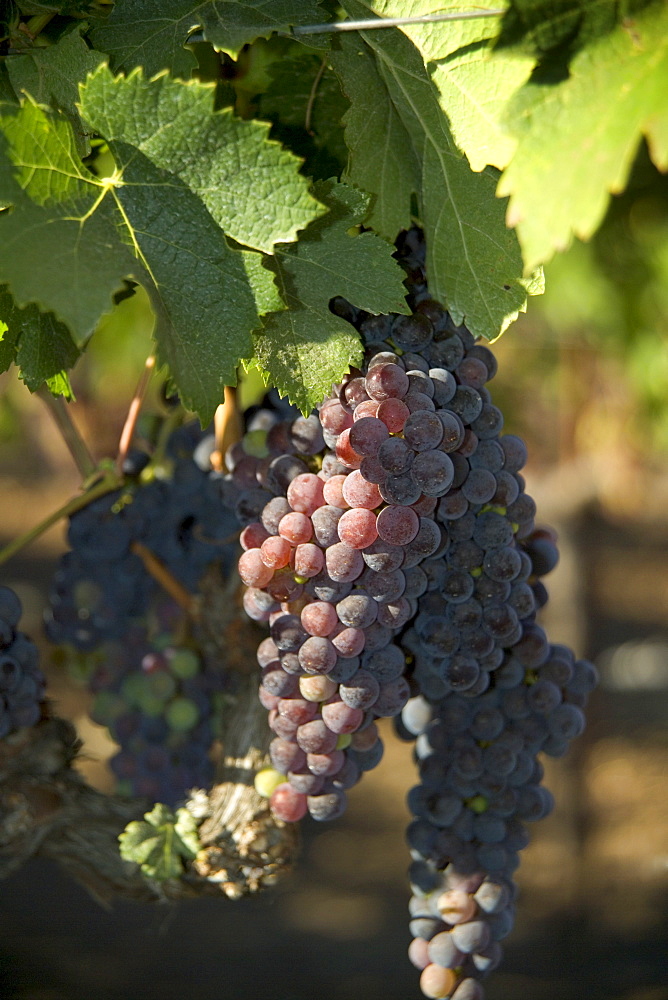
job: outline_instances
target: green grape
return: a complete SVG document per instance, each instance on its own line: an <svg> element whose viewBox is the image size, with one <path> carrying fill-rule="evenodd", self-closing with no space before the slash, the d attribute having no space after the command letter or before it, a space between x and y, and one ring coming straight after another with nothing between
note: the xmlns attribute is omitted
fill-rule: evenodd
<svg viewBox="0 0 668 1000"><path fill-rule="evenodd" d="M278 786L286 781L286 776L272 767L267 767L257 772L255 776L254 783L255 789L259 795L265 798L270 798L274 791Z"/></svg>
<svg viewBox="0 0 668 1000"><path fill-rule="evenodd" d="M101 725L107 725L114 720L124 714L126 710L126 705L124 699L112 692L108 691L102 691L97 693L90 711L90 716L93 721Z"/></svg>
<svg viewBox="0 0 668 1000"><path fill-rule="evenodd" d="M165 712L165 717L170 728L179 732L184 732L192 728L198 720L199 716L199 710L194 702L182 696L176 696L167 706Z"/></svg>
<svg viewBox="0 0 668 1000"><path fill-rule="evenodd" d="M194 651L187 648L172 648L165 651L171 673L181 679L189 679L197 675L200 671L201 665L199 657Z"/></svg>

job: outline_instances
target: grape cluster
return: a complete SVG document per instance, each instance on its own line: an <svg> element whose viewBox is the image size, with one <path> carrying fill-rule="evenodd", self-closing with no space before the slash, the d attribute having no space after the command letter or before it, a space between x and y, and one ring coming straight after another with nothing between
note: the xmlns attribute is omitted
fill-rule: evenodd
<svg viewBox="0 0 668 1000"><path fill-rule="evenodd" d="M19 729L35 725L42 716L45 698L45 679L39 667L39 652L35 645L18 627L22 612L21 602L13 590L0 585L0 739Z"/></svg>
<svg viewBox="0 0 668 1000"><path fill-rule="evenodd" d="M208 754L215 735L216 699L225 689L225 674L206 668L193 645L183 639L183 612L167 598L139 553L148 551L186 591L194 593L205 570L215 562L220 565L223 578L229 575L237 558L239 523L229 501L229 477L211 470L209 459L214 440L193 424L185 424L170 434L163 458L150 463L148 454L135 454L126 469L127 479L122 488L98 498L71 517L67 536L71 549L59 561L53 580L46 622L47 636L57 644L72 646L85 654L93 668L87 681L94 696L91 717L106 727L121 749L109 760L119 792L175 805L191 787L210 786L214 768Z"/></svg>
<svg viewBox="0 0 668 1000"><path fill-rule="evenodd" d="M69 644L84 652L95 649L101 642L122 640L130 619L143 616L159 588L136 551L139 544L152 553L187 590L194 591L204 571L213 561L220 561L225 575L231 571L236 555L234 542L238 526L234 512L222 499L225 481L207 468L211 440L190 424L177 429L168 440L165 461L161 463L156 476L130 476L122 488L99 497L70 517L67 537L71 549L61 557L54 575L45 625L48 638L57 645Z"/></svg>
<svg viewBox="0 0 668 1000"><path fill-rule="evenodd" d="M418 229L403 234L396 254L405 269L411 315L369 316L342 299L332 301L332 310L356 326L366 346L366 359L308 419L310 450L301 451L289 423L272 427L263 466L238 458L266 492L273 493L243 532L240 574L247 587L244 603L252 618L270 623L270 637L260 645L261 698L277 736L271 749L279 783L270 798L279 818L295 821L308 811L318 819L338 815L341 808L319 809L319 802L341 790L354 780L338 719L345 716L353 747L367 732L375 715L401 715L394 722L401 736L415 740L420 783L409 792L413 939L409 957L422 972L421 985L426 997L478 1000L484 995L479 980L501 961L500 941L512 928L516 890L512 877L528 839L526 824L548 814L553 804L537 754L562 755L584 726L583 708L596 680L595 669L563 646L551 645L535 618L548 596L541 579L558 561L555 533L535 525L536 508L521 474L527 455L521 439L503 432L503 417L486 386L497 370L496 358L429 296L424 269L424 245ZM359 728L348 712L359 708ZM396 697L383 701L388 686Z"/></svg>
<svg viewBox="0 0 668 1000"><path fill-rule="evenodd" d="M214 727L216 701L224 687L224 676L207 671L196 649L180 642L166 629L160 630L151 638L146 623L138 621L127 630L122 642L107 642L98 648L95 667L89 679L89 688L95 694L90 718L108 728L111 736L121 747L109 762L117 780L117 793L147 798L173 806L183 798L186 790L195 787L209 787L213 778L213 764L207 753L216 734ZM158 609L164 619L178 620L178 608L164 600Z"/></svg>

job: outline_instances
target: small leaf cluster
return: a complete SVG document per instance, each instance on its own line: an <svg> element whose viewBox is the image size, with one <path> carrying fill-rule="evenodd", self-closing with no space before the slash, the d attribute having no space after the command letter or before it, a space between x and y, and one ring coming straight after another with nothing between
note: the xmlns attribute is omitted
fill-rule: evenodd
<svg viewBox="0 0 668 1000"><path fill-rule="evenodd" d="M145 813L143 821L131 821L119 836L120 854L124 860L138 864L146 876L158 882L182 876L184 862L194 860L200 847L196 822L187 809L181 808L174 813L163 804L157 803L150 812Z"/></svg>

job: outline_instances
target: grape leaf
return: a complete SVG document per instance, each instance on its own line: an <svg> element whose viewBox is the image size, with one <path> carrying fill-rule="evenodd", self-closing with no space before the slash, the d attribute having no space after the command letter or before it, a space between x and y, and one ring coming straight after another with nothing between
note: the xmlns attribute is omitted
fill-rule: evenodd
<svg viewBox="0 0 668 1000"><path fill-rule="evenodd" d="M316 193L330 208L330 214L312 224L295 247L281 249L264 263L272 272L289 310L266 317L264 329L254 335L255 354L259 368L277 389L306 413L316 406L349 369L360 362L362 354L359 338L353 327L330 311L328 305L332 297L340 294L356 305L373 313L393 312L406 313L404 273L392 258L392 247L370 231L352 236L350 229L364 219L368 198L355 189L330 181L316 184Z"/></svg>
<svg viewBox="0 0 668 1000"><path fill-rule="evenodd" d="M104 58L103 54L91 51L81 37L82 24L75 24L56 44L42 48L34 46L29 53L13 57L7 61L7 69L10 81L17 94L28 93L37 103L50 104L64 112L72 125L80 154L85 157L90 151L89 138L82 124L76 105L78 98L78 83L84 80L87 74L95 69Z"/></svg>
<svg viewBox="0 0 668 1000"><path fill-rule="evenodd" d="M80 346L87 338L102 313L111 309L111 296L124 277L131 276L146 286L158 319L155 333L160 361L167 361L184 403L208 422L222 396L222 386L235 382L237 361L251 352L250 331L259 324L258 314L243 256L229 247L224 235L199 198L176 176L155 166L137 148L113 139L109 145L118 167L112 178L99 179L87 172L85 177L74 149L71 131L64 119L28 103L1 119L11 158L0 162L0 197L5 195L13 211L0 213L0 235L10 252L4 256L2 279L8 282L19 306L35 303L67 323Z"/></svg>
<svg viewBox="0 0 668 1000"><path fill-rule="evenodd" d="M106 185L84 169L77 154L70 125L63 115L48 112L27 100L21 108L7 105L0 108L0 195L0 202L12 207L0 213L0 241L3 247L0 280L8 283L17 305L21 307L33 302L45 311L51 311L70 328L76 343L81 345L91 333L100 315L111 308L111 297L123 278L137 269L134 256L129 246L120 237L111 196L112 182Z"/></svg>
<svg viewBox="0 0 668 1000"><path fill-rule="evenodd" d="M120 854L123 859L138 864L145 875L158 881L164 881L171 878L179 878L183 871L183 863L196 857L200 846L196 822L187 809L178 809L175 814L163 804L157 803L151 811L144 814L144 821L132 821L119 836Z"/></svg>
<svg viewBox="0 0 668 1000"><path fill-rule="evenodd" d="M668 8L655 8L610 33L576 55L571 64L571 77L555 85L528 84L517 94L519 148L499 183L499 195L510 195L508 222L516 226L528 268L549 259L555 251L566 248L574 235L584 240L593 234L604 214L611 194L623 190L642 134L647 137L651 156L659 169L668 170Z"/></svg>
<svg viewBox="0 0 668 1000"><path fill-rule="evenodd" d="M472 172L466 159L454 143L447 120L419 52L406 35L395 29L359 33L375 54L379 72L391 101L409 136L421 168L417 195L428 248L427 267L431 294L446 305L457 323L464 321L474 335L495 339L525 307L528 286L522 277L522 259L516 235L506 228L504 219L505 205L494 196L498 177L490 167L479 173ZM345 8L351 17L362 17L366 9L354 0L345 0ZM405 198L405 191L394 195ZM365 149L363 155L373 152Z"/></svg>
<svg viewBox="0 0 668 1000"><path fill-rule="evenodd" d="M117 0L109 17L92 31L91 36L96 47L110 54L115 69L128 71L141 65L148 77L163 69L169 69L173 75L189 76L197 64L195 56L183 46L192 31L202 29L206 41L235 57L244 45L256 39L269 37L273 32L326 19L317 0L305 0L297 4L292 0L204 0Z"/></svg>
<svg viewBox="0 0 668 1000"><path fill-rule="evenodd" d="M633 19L647 6L654 4L657 0L509 0L509 5L503 19L498 41L498 47L518 47L544 57L549 53L556 54L559 62L581 48L596 41L629 19Z"/></svg>
<svg viewBox="0 0 668 1000"><path fill-rule="evenodd" d="M321 180L340 174L346 165L348 154L341 120L348 107L348 103L343 95L337 78L330 68L323 64L321 54L312 52L301 45L294 44L293 50L282 59L272 62L268 70L270 80L268 88L257 101L261 118L273 121L272 137L279 140L304 159L304 173Z"/></svg>
<svg viewBox="0 0 668 1000"><path fill-rule="evenodd" d="M517 144L504 119L504 108L511 94L526 81L535 63L534 58L517 52L493 51L493 43L499 30L500 20L497 16L452 22L403 25L401 29L413 42L420 52L437 90L440 105L448 118L455 143L466 155L473 170L480 171L488 164L501 168L506 165ZM461 10L460 0L371 0L364 2L369 14L376 13L386 17L417 16Z"/></svg>
<svg viewBox="0 0 668 1000"><path fill-rule="evenodd" d="M308 181L297 173L301 162L276 142L268 139L269 126L265 123L240 120L228 108L213 112L215 85L195 82L183 83L164 75L149 81L139 70L126 78L121 76L114 78L107 67L102 66L81 86L81 109L84 119L108 140L117 139L136 147L154 164L178 176L203 202L215 220L227 234L240 243L271 253L275 243L293 241L300 229L326 210L308 193Z"/></svg>
<svg viewBox="0 0 668 1000"><path fill-rule="evenodd" d="M388 94L372 52L353 35L343 35L339 41L339 47L330 53L331 62L351 103L350 109L343 118L350 157L345 179L373 195L366 223L388 239L394 240L398 232L411 225L411 194L420 188L420 164L413 151L409 135Z"/></svg>
<svg viewBox="0 0 668 1000"><path fill-rule="evenodd" d="M112 139L109 146L124 179L112 192L133 241L137 255L151 279L145 284L157 317L155 335L159 361L167 364L185 405L199 414L203 423L208 422L222 399L224 385L235 384L238 359L251 353L250 330L257 326L259 318L241 255L227 246L223 235L204 206L177 177L156 167L133 146Z"/></svg>
<svg viewBox="0 0 668 1000"><path fill-rule="evenodd" d="M76 363L80 353L65 325L58 321L52 313L41 312L34 304L21 309L17 307L6 287L0 287L0 314L9 332L4 335L0 349L0 371L5 371L13 361L20 369L20 376L32 393L45 382L60 386L58 393L71 398L71 389L65 371Z"/></svg>

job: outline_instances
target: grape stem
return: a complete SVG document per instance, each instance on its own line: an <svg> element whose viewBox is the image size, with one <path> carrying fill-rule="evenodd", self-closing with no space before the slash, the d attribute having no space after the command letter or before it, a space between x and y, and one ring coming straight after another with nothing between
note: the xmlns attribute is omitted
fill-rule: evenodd
<svg viewBox="0 0 668 1000"><path fill-rule="evenodd" d="M42 387L36 391L49 410L54 421L84 481L89 479L97 472L97 466L85 442L73 421L62 396L53 396L46 388Z"/></svg>
<svg viewBox="0 0 668 1000"><path fill-rule="evenodd" d="M224 468L224 460L227 449L233 444L240 440L242 436L242 430L241 421L237 405L237 392L235 388L226 386L224 390L224 402L217 407L214 417L215 449L212 453L210 460L212 468L217 472L222 472Z"/></svg>
<svg viewBox="0 0 668 1000"><path fill-rule="evenodd" d="M6 562L63 518L68 517L85 507L95 499L117 489L123 484L115 472L108 471L81 495L73 498L31 529L0 550L0 566Z"/></svg>
<svg viewBox="0 0 668 1000"><path fill-rule="evenodd" d="M138 417L147 392L150 379L155 367L156 360L154 355L150 355L146 360L143 371L130 404L125 422L121 433L116 463L118 474L122 475L123 464L127 456L134 434Z"/></svg>
<svg viewBox="0 0 668 1000"><path fill-rule="evenodd" d="M146 570L181 608L193 619L197 620L199 616L199 607L197 599L191 595L173 575L160 559L148 548L138 540L131 543L131 549L142 561Z"/></svg>

